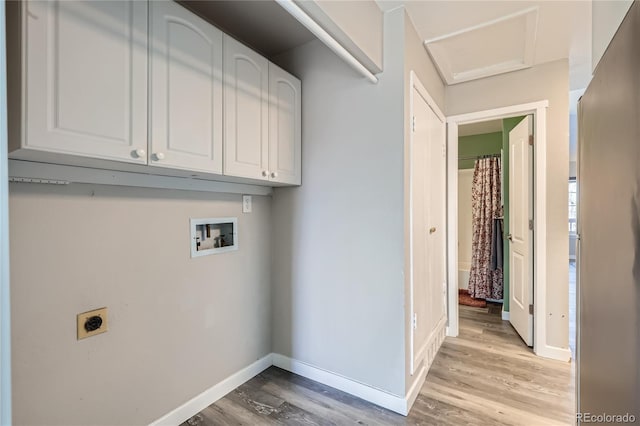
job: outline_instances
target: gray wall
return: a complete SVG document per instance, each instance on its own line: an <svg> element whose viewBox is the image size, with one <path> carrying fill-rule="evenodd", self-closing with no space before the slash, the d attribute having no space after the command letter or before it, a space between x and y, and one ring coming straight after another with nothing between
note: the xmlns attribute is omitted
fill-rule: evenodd
<svg viewBox="0 0 640 426"><path fill-rule="evenodd" d="M276 352L400 396L405 394L403 255L404 251L403 230L403 60L402 56L404 11L400 10L385 14L385 46L395 46L384 50L385 70L376 86L362 78L319 42L311 42L277 59L302 80L303 116L302 188L276 188L273 201L274 241L279 250L273 252L273 348Z"/></svg>
<svg viewBox="0 0 640 426"><path fill-rule="evenodd" d="M12 184L10 190L14 424L115 425L147 424L270 352L270 303L271 198L253 196L253 214L241 214L241 195L233 195L72 184L68 186ZM190 259L189 238L189 218L217 216L238 216L240 251ZM109 332L77 342L76 338L76 314L104 306L109 308Z"/></svg>
<svg viewBox="0 0 640 426"><path fill-rule="evenodd" d="M591 83L581 101L579 144L579 231L581 235L579 257L579 337L578 358L580 411L600 414L621 415L628 413L640 418L640 169L637 162L640 157L640 128L638 124L640 79L640 4L635 2L601 61Z"/></svg>
<svg viewBox="0 0 640 426"><path fill-rule="evenodd" d="M446 87L447 116L490 109L543 100L550 101L547 113L547 151L546 160L547 180L546 195L547 245L547 276L545 277L547 288L547 317L546 344L562 348L568 348L568 262L567 258L568 230L567 219L568 215L567 184L569 176L569 77L567 60L559 60L523 70Z"/></svg>
<svg viewBox="0 0 640 426"><path fill-rule="evenodd" d="M408 373L409 327L408 292L408 237L408 174L404 167L409 158L405 141L409 140L409 72L414 69L437 103L444 109L444 87L403 7L385 14L384 71L377 86L363 79L319 43L313 42L275 59L303 80L303 186L299 188L278 188L274 195L274 238L283 242L281 250L274 253L273 282L273 343L274 351L403 397L415 378Z"/></svg>

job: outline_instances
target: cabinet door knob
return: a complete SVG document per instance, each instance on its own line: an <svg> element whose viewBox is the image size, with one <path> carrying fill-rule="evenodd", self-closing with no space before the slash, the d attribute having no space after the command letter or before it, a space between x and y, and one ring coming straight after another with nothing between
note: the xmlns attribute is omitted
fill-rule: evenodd
<svg viewBox="0 0 640 426"><path fill-rule="evenodd" d="M437 229L435 228L437 227L432 227L429 229L429 233L431 234L435 233Z"/></svg>
<svg viewBox="0 0 640 426"><path fill-rule="evenodd" d="M143 149L136 149L134 152L137 157L140 158L144 158L146 155L146 151Z"/></svg>
<svg viewBox="0 0 640 426"><path fill-rule="evenodd" d="M272 172L271 174L271 178L277 178L278 176L277 172Z"/></svg>
<svg viewBox="0 0 640 426"><path fill-rule="evenodd" d="M165 157L165 155L161 152L159 152L154 154L157 161L163 160Z"/></svg>
<svg viewBox="0 0 640 426"><path fill-rule="evenodd" d="M262 176L264 177L268 177L268 171L264 170L262 172Z"/></svg>

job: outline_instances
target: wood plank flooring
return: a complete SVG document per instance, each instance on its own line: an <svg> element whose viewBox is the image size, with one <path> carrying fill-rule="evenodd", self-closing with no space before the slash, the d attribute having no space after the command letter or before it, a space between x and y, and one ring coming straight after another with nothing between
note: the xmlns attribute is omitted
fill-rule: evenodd
<svg viewBox="0 0 640 426"><path fill-rule="evenodd" d="M574 379L570 364L536 357L524 344L509 324L501 320L499 305L490 305L486 308L475 308L460 306L460 335L456 338L447 337L431 368L426 381L409 415L404 417L345 393L275 367L269 368L187 421L181 426L256 425L345 425L349 424L370 425L562 425L574 423Z"/></svg>

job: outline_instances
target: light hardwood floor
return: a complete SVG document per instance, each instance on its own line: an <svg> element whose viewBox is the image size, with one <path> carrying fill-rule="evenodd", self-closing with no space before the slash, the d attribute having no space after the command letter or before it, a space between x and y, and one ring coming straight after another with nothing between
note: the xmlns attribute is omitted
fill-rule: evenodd
<svg viewBox="0 0 640 426"><path fill-rule="evenodd" d="M472 308L460 305L460 335L456 338L447 337L431 368L426 381L409 415L404 417L329 387L274 367L269 368L186 422L182 426L241 425L344 425L349 424L372 425L554 425L574 423L573 377L571 364L536 357L523 343L509 324L501 320L499 305L491 305L487 308Z"/></svg>

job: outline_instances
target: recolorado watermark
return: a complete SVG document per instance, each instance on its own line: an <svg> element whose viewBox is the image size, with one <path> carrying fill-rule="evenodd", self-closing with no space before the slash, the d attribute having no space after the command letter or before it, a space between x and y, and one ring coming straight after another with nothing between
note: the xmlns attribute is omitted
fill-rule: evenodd
<svg viewBox="0 0 640 426"><path fill-rule="evenodd" d="M577 413L576 417L578 422L585 423L635 423L636 419L635 415L627 413L625 414L610 414L602 413L604 414L584 413Z"/></svg>

